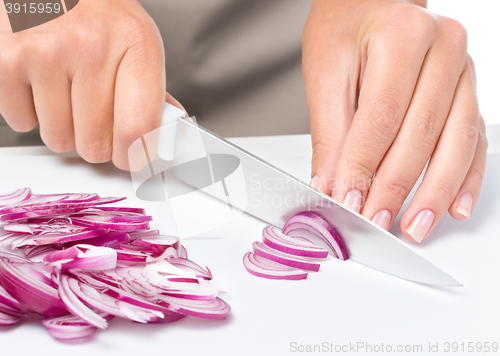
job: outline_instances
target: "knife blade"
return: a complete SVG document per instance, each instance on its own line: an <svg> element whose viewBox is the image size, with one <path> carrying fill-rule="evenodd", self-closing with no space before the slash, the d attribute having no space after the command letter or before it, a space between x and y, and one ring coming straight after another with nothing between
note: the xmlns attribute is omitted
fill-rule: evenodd
<svg viewBox="0 0 500 356"><path fill-rule="evenodd" d="M182 151L194 160L183 158L162 166L169 168L161 169L162 164L156 163L156 168L151 167L151 172L157 172L140 186L138 191L151 191L147 184L159 184L158 176L161 170L161 181L167 196L172 197L184 194L190 189L203 189L215 182L221 183L225 194L213 194L218 198L227 202L233 207L238 209L280 229L290 217L302 211L312 211L318 213L334 226L347 246L350 260L396 277L424 284L448 286L462 286L455 279L427 260L392 234L330 197L274 166L191 121L180 117L177 123L177 133L175 146L176 156L183 156ZM200 149L200 143L195 140L202 141L202 153L192 154Z"/></svg>

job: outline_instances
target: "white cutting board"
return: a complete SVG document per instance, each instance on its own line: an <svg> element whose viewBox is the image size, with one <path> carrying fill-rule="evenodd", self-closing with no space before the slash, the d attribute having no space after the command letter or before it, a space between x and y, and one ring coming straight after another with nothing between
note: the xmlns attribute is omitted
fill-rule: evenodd
<svg viewBox="0 0 500 356"><path fill-rule="evenodd" d="M367 268L351 261L343 262L329 258L322 266L319 273L311 273L305 281L275 281L256 278L245 271L241 259L254 240L260 239L263 223L244 214L230 223L204 234L201 238L184 240L190 258L203 266L208 265L214 275L213 283L229 294L232 310L228 319L222 322L202 320L189 317L178 322L165 325L141 325L117 319L111 321L108 331L100 331L88 342L73 345L55 341L35 319L12 327L0 327L1 355L161 355L273 355L304 354L308 345L323 347L323 351L342 346L348 355L350 346L371 346L373 352L389 345L394 353L399 345L422 346L422 354L428 354L429 343L439 347L439 354L444 354L446 342L466 343L473 342L500 342L500 186L500 155L490 155L482 196L471 219L466 222L456 222L447 215L426 242L413 248L464 284L463 288L425 286L398 279ZM161 203L142 202L134 198L128 174L114 169L110 164L90 165L78 159L43 156L0 156L0 192L30 185L37 193L76 192L96 192L104 196L130 196L123 205L145 207L154 218L153 227L167 230L169 223L163 216L164 208ZM309 157L268 157L273 163L305 180L309 177ZM399 236L399 219L392 232ZM356 354L373 354L360 348ZM473 354L460 351L452 354Z"/></svg>

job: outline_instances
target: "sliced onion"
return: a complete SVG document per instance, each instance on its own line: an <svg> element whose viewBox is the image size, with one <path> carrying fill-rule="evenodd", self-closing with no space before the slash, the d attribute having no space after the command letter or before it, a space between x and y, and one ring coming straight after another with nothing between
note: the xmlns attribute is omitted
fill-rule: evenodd
<svg viewBox="0 0 500 356"><path fill-rule="evenodd" d="M59 294L62 301L71 313L80 318L90 325L102 329L106 329L108 325L106 319L101 316L97 313L92 310L83 303L74 292L75 287L71 288L70 285L70 279L67 275L59 274L58 276L59 290Z"/></svg>
<svg viewBox="0 0 500 356"><path fill-rule="evenodd" d="M45 318L40 321L47 329L50 335L59 340L72 340L85 338L94 334L97 328L89 324L77 316L71 314L56 318ZM113 316L102 312L99 311L95 312L108 321Z"/></svg>
<svg viewBox="0 0 500 356"><path fill-rule="evenodd" d="M64 234L58 234L36 235L24 240L16 245L15 248L18 248L28 246L46 245L61 244L76 241L80 241L97 237L107 234L106 230L98 229L100 230L91 230L74 233Z"/></svg>
<svg viewBox="0 0 500 356"><path fill-rule="evenodd" d="M0 195L0 207L8 206L14 204L18 204L25 200L27 200L31 197L32 193L30 188L21 188L23 189L18 189L13 191L1 194Z"/></svg>
<svg viewBox="0 0 500 356"><path fill-rule="evenodd" d="M185 247L181 245L179 249L179 257L182 258L187 259L188 257L187 251Z"/></svg>
<svg viewBox="0 0 500 356"><path fill-rule="evenodd" d="M130 223L116 222L118 223L96 221L89 219L77 218L73 218L72 222L77 225L89 227L95 229L113 231L120 231L125 232L141 230L149 228L148 222Z"/></svg>
<svg viewBox="0 0 500 356"><path fill-rule="evenodd" d="M142 251L149 251L153 252L153 257L157 257L163 254L167 248L171 247L178 248L179 244L179 238L174 236L166 235L155 235L151 236L145 236L137 239L132 242L132 245L140 247L143 247Z"/></svg>
<svg viewBox="0 0 500 356"><path fill-rule="evenodd" d="M219 292L209 281L213 274L187 259L187 252L177 237L161 235L158 230L150 230L148 225L151 219L142 208L110 207L102 205L122 200L124 198L102 198L95 194L65 194L37 195L26 189L0 195L0 217L5 223L0 228L0 325L12 325L27 315L37 313L46 316L42 321L51 335L58 339L67 340L85 338L93 334L98 329L105 329L111 317L116 316L142 323L161 323L177 321L188 315L219 320L227 317L231 307L217 297Z"/></svg>
<svg viewBox="0 0 500 356"><path fill-rule="evenodd" d="M172 311L186 315L215 320L224 320L230 312L230 307L225 301L218 297L210 301L204 301L174 297L162 295L160 298L162 300L161 305L165 306Z"/></svg>
<svg viewBox="0 0 500 356"><path fill-rule="evenodd" d="M283 252L294 255L306 257L321 258L326 258L328 255L328 251L316 246L311 243L307 244L301 241L298 241L283 234L278 228L269 225L264 228L263 233L263 242L270 247Z"/></svg>
<svg viewBox="0 0 500 356"><path fill-rule="evenodd" d="M118 198L110 197L112 198L101 198L96 194L56 194L54 195L32 195L31 199L23 201L21 204L15 204L1 208L0 211L0 215L2 215L2 221L5 221L3 217L9 214L31 212L35 212L38 210L46 211L52 209L82 209L95 206L117 202L125 199L124 197Z"/></svg>
<svg viewBox="0 0 500 356"><path fill-rule="evenodd" d="M304 231L312 234L320 238L340 260L347 260L348 258L347 249L333 227L319 214L312 212L301 212L289 219L283 228L283 233L289 236L300 236Z"/></svg>
<svg viewBox="0 0 500 356"><path fill-rule="evenodd" d="M307 278L307 273L299 269L283 265L267 259L250 251L245 254L243 259L243 263L248 272L256 276L271 279L275 279L298 280Z"/></svg>
<svg viewBox="0 0 500 356"><path fill-rule="evenodd" d="M88 244L95 246L109 247L115 249L119 248L123 244L127 244L132 241L129 233L123 232L118 232L112 231L114 232L106 232L105 234L99 235L95 237L87 239L84 239L83 243ZM77 240L69 243L64 243L64 248L69 248L78 244L82 243L82 240ZM100 229L96 231L101 231Z"/></svg>
<svg viewBox="0 0 500 356"><path fill-rule="evenodd" d="M208 280L212 279L212 275L210 271L210 270L205 271L204 269L195 263L191 261L186 258L178 257L180 258L173 258L168 261L172 264L172 265L184 270L194 273L197 278L201 278L207 280Z"/></svg>
<svg viewBox="0 0 500 356"><path fill-rule="evenodd" d="M16 299L22 303L29 309L42 315L58 317L68 313L60 299L56 288L50 283L49 274L40 264L32 264L26 261L26 263L12 262L4 258L0 258L0 283L5 290Z"/></svg>
<svg viewBox="0 0 500 356"><path fill-rule="evenodd" d="M308 274L301 270L319 271L320 264L315 262L314 258L327 258L328 251L317 246L303 235L309 235L313 238L322 240L336 257L342 260L348 259L347 251L341 239L333 227L319 214L312 212L303 212L295 215L285 223L282 233L275 226L266 226L263 230L262 238L264 243L257 241L253 243L253 252L248 252L243 259L243 263L248 272L256 276L271 279L306 279Z"/></svg>
<svg viewBox="0 0 500 356"><path fill-rule="evenodd" d="M256 241L252 244L254 253L260 256L268 259L282 264L288 266L300 269L314 271L318 271L320 267L320 264L307 259L281 252L270 247L260 242Z"/></svg>
<svg viewBox="0 0 500 356"><path fill-rule="evenodd" d="M20 317L25 313L27 313L29 310L26 308L8 293L4 288L0 286L0 312L11 316Z"/></svg>
<svg viewBox="0 0 500 356"><path fill-rule="evenodd" d="M71 270L100 270L115 269L117 262L117 253L114 249L106 247L98 247L90 245L83 244L72 247L68 249L51 253L44 258L44 262L51 262L51 265L57 265L62 271Z"/></svg>
<svg viewBox="0 0 500 356"><path fill-rule="evenodd" d="M0 312L0 325L2 326L6 326L13 325L19 322L22 318L17 316L14 316Z"/></svg>

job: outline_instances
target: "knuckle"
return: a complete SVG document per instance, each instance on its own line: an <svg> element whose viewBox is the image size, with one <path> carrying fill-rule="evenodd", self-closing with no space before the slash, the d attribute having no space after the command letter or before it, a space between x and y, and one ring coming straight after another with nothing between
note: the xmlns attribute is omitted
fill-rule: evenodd
<svg viewBox="0 0 500 356"><path fill-rule="evenodd" d="M13 45L5 48L1 48L0 53L0 79L2 82L6 79L10 78L14 75L24 72L25 58L24 51L18 46Z"/></svg>
<svg viewBox="0 0 500 356"><path fill-rule="evenodd" d="M483 118L481 115L479 122L478 142L478 146L481 145L484 147L484 151L487 151L489 144L486 134L485 127L485 123Z"/></svg>
<svg viewBox="0 0 500 356"><path fill-rule="evenodd" d="M463 25L459 21L449 18L442 18L441 24L443 36L448 50L461 53L467 53L467 37L468 39L467 31Z"/></svg>
<svg viewBox="0 0 500 356"><path fill-rule="evenodd" d="M149 65L159 65L164 66L164 48L159 31L154 22L147 20L134 18L126 26L124 32L127 39L127 44L128 48L132 48L136 50L128 54L131 56L135 56L137 61L145 62Z"/></svg>
<svg viewBox="0 0 500 356"><path fill-rule="evenodd" d="M397 179L392 179L384 183L384 190L388 192L395 202L402 203L410 193L412 188L411 182L405 178L401 177Z"/></svg>
<svg viewBox="0 0 500 356"><path fill-rule="evenodd" d="M469 124L459 128L456 133L457 138L468 151L474 152L478 142L479 132L478 125L474 124Z"/></svg>
<svg viewBox="0 0 500 356"><path fill-rule="evenodd" d="M416 6L412 4L395 4L388 15L387 24L398 31L407 42L408 39L412 43L421 43L427 40L433 32L435 27L435 19L428 11L419 6Z"/></svg>
<svg viewBox="0 0 500 356"><path fill-rule="evenodd" d="M135 20L130 22L127 29L128 39L132 45L137 45L148 44L152 38L152 32L150 26L146 23L142 22L138 20Z"/></svg>
<svg viewBox="0 0 500 356"><path fill-rule="evenodd" d="M365 179L370 179L373 177L375 169L373 161L370 161L366 155L359 153L355 155L355 158L350 160L349 167L349 171L352 177L357 177L364 182Z"/></svg>
<svg viewBox="0 0 500 356"><path fill-rule="evenodd" d="M105 55L106 55L108 51L107 38L105 30L101 24L90 17L87 19L78 21L72 25L69 31L72 46L78 50L78 52L82 54L82 59L88 61L97 61Z"/></svg>
<svg viewBox="0 0 500 356"><path fill-rule="evenodd" d="M366 118L371 128L377 133L384 136L388 135L396 135L399 129L401 117L402 116L400 103L391 96L387 96L387 97L377 100L372 104L367 106Z"/></svg>
<svg viewBox="0 0 500 356"><path fill-rule="evenodd" d="M62 59L62 52L64 46L60 46L59 37L55 36L47 36L42 40L38 42L36 46L33 46L30 50L32 54L32 58L37 61L37 65L44 65L52 67L58 64Z"/></svg>
<svg viewBox="0 0 500 356"><path fill-rule="evenodd" d="M314 156L322 156L328 154L328 153L331 149L330 145L327 143L327 139L321 138L317 138L313 141L312 146L312 150L314 154Z"/></svg>
<svg viewBox="0 0 500 356"><path fill-rule="evenodd" d="M449 183L443 180L440 180L434 183L433 188L435 192L436 190L437 195L435 196L440 197L439 201L444 201L448 203L451 203L455 198L458 191L458 190Z"/></svg>
<svg viewBox="0 0 500 356"><path fill-rule="evenodd" d="M468 174L471 179L479 183L483 181L484 175L484 171L473 165L473 166L470 167Z"/></svg>
<svg viewBox="0 0 500 356"><path fill-rule="evenodd" d="M431 110L424 110L413 114L415 115L411 118L412 128L412 132L415 136L417 140L422 141L428 143L435 143L435 142L440 134L440 126L438 117L435 111Z"/></svg>

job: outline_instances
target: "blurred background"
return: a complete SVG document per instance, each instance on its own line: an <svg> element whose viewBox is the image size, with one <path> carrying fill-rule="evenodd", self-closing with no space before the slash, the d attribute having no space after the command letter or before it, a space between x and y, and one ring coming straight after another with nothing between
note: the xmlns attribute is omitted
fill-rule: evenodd
<svg viewBox="0 0 500 356"><path fill-rule="evenodd" d="M309 133L309 118L301 71L301 33L311 5L311 0L258 0L247 1L215 0L206 1L191 0L140 0L142 4L155 20L163 36L166 56L167 90L180 101L192 116L196 116L200 124L222 136L229 137ZM500 112L495 106L499 96L500 68L497 64L499 56L497 15L500 7L500 1L494 0L429 0L428 8L435 13L457 19L467 28L469 37L469 51L476 65L480 109L487 124L500 124ZM36 129L28 133L14 133L0 116L0 146L26 146L43 144Z"/></svg>

